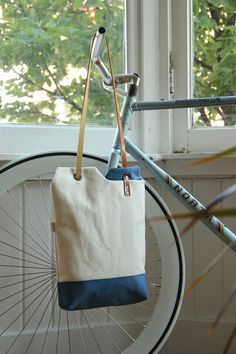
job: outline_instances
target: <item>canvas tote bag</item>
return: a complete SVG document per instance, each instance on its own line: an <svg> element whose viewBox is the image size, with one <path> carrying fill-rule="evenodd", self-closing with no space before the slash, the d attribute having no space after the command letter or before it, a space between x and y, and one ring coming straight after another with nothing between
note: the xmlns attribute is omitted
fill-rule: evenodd
<svg viewBox="0 0 236 354"><path fill-rule="evenodd" d="M122 127L118 107L110 55L109 58L113 81L114 92L122 153L122 168L112 168L105 177L101 173L96 167L82 167L82 159L86 112L87 108L91 65L91 57L90 55L80 129L76 168L61 167L57 169L51 184L51 192L53 205L54 219L53 224L55 240L57 281L58 289L59 305L62 309L75 310L109 306L125 305L145 300L147 296L145 273L145 192L144 181L140 178L139 167L127 167Z"/></svg>

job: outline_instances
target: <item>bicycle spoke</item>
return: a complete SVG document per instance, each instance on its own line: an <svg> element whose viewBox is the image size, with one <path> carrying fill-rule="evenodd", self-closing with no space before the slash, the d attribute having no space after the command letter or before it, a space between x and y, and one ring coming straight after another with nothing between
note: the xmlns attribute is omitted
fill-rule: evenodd
<svg viewBox="0 0 236 354"><path fill-rule="evenodd" d="M13 218L1 207L0 206L0 210L2 210L5 215L7 215L8 218L24 232L24 234L26 234L40 249L46 254L47 258L51 259L51 254L48 254L42 247L26 230ZM41 239L41 238L40 234L38 234L40 239ZM24 211L22 211L23 213L24 215ZM35 231L38 233L36 229ZM19 208L21 209L20 206Z"/></svg>
<svg viewBox="0 0 236 354"><path fill-rule="evenodd" d="M8 193L12 199L14 203L20 211L24 216L28 222L37 234L39 238L45 246L47 250L48 252L49 250L49 254L40 246L49 257L51 256L51 252L52 252L49 247L45 242L41 235L41 234L35 227L26 213L23 209L18 203L16 199L10 191L8 191ZM37 245L39 245L36 241Z"/></svg>
<svg viewBox="0 0 236 354"><path fill-rule="evenodd" d="M51 274L56 272L54 271L49 271L45 272L38 272L22 273L10 274L4 275L0 275L0 278L7 278L11 277L26 276L31 275L44 274L46 275Z"/></svg>
<svg viewBox="0 0 236 354"><path fill-rule="evenodd" d="M0 267L11 268L15 268L30 269L35 269L48 270L48 269L52 270L52 268L48 267L40 267L30 266L26 266L20 265L22 266L17 265L1 264L0 263Z"/></svg>
<svg viewBox="0 0 236 354"><path fill-rule="evenodd" d="M58 353L58 349L59 339L60 329L61 315L61 308L59 308L59 316L57 329L57 333L56 346L56 354Z"/></svg>
<svg viewBox="0 0 236 354"><path fill-rule="evenodd" d="M5 254L0 253L0 257L3 257L12 259L24 262L31 263L35 265L37 265L45 267L45 264L43 264L36 262L21 258ZM56 268L49 267L46 269L50 269L54 270ZM21 266L17 266L20 268L21 268Z"/></svg>
<svg viewBox="0 0 236 354"><path fill-rule="evenodd" d="M9 287L24 283L25 283L32 280L38 279L46 276L44 275L46 274L40 274L42 275L35 276L32 278L25 279L20 281L5 285L0 287L0 290L5 289Z"/></svg>
<svg viewBox="0 0 236 354"><path fill-rule="evenodd" d="M87 354L87 351L85 347L85 344L81 330L78 319L77 312L75 312L75 315L77 323L78 328L81 341L84 353Z"/></svg>
<svg viewBox="0 0 236 354"><path fill-rule="evenodd" d="M43 282L44 280L44 279L40 281L38 281L34 284L32 286L32 284L29 286L18 291L13 294L9 295L6 297L2 299L0 299L0 303L11 298L12 297L13 297L25 291L26 290L28 290L30 288L34 287L34 286L39 284Z"/></svg>
<svg viewBox="0 0 236 354"><path fill-rule="evenodd" d="M56 290L57 290L57 287L55 287L51 296L47 304L39 321L38 322L38 323L34 332L26 349L25 354L27 353L30 347L31 343L32 343L35 336L41 323L48 308L50 304L51 303ZM36 311L33 313L35 314L37 310L36 308ZM55 282L55 280L53 284L54 286Z"/></svg>
<svg viewBox="0 0 236 354"><path fill-rule="evenodd" d="M29 245L25 242L21 240L13 234L6 229L1 226L0 225L0 229L1 229L7 233L8 233L9 236L11 236L24 246L27 247L35 252L35 249L31 246ZM30 255L35 258L42 260L42 261L52 265L54 264L50 262L50 259L52 258L48 258L48 255L47 258L39 252L37 251L40 256L44 258L41 258L35 255L29 253L20 249L18 249L22 252L26 254ZM2 243L9 246L9 247L13 247L13 246L9 244L4 241L0 240L0 243ZM22 229L23 231L23 228Z"/></svg>
<svg viewBox="0 0 236 354"><path fill-rule="evenodd" d="M135 340L120 324L115 320L116 319L104 309L102 309L106 314L112 321L113 322L118 326L118 329L119 327L121 331L134 342Z"/></svg>
<svg viewBox="0 0 236 354"><path fill-rule="evenodd" d="M38 297L44 293L44 291L48 289L48 290L43 298L38 305L33 313L26 322L24 326L19 333L12 343L10 347L8 349L6 353L6 354L9 353L10 350L16 342L26 327L27 325L33 317L44 300L51 290L55 282L54 280L54 282L49 289L47 288L33 301L35 302L38 298ZM27 306L26 310L28 308Z"/></svg>
<svg viewBox="0 0 236 354"><path fill-rule="evenodd" d="M46 194L44 189L42 181L40 176L38 176L38 180L40 185L41 192L44 200L44 204L46 208L48 217L49 223L51 222L51 216L50 212L46 198Z"/></svg>
<svg viewBox="0 0 236 354"><path fill-rule="evenodd" d="M66 311L66 315L67 329L68 340L69 350L70 354L71 354L71 342L70 333L69 320L68 315L68 311Z"/></svg>
<svg viewBox="0 0 236 354"><path fill-rule="evenodd" d="M49 330L50 325L53 317L55 307L57 299L58 299L58 294L57 292L53 303L51 314L48 322L48 324L47 329L45 334L43 343L40 354L43 354L44 348L46 343L47 337Z"/></svg>
<svg viewBox="0 0 236 354"><path fill-rule="evenodd" d="M94 333L92 328L89 323L85 314L83 310L82 312L82 315L85 320L91 334L97 346L100 353L102 354L102 352L99 344Z"/></svg>
<svg viewBox="0 0 236 354"><path fill-rule="evenodd" d="M144 328L147 326L145 325L139 321L133 316L132 316L125 311L125 310L118 307L115 307L116 309L125 314L125 315L136 323L143 327Z"/></svg>
<svg viewBox="0 0 236 354"><path fill-rule="evenodd" d="M16 306L21 303L22 303L22 301L29 297L31 295L38 290L44 285L50 281L54 278L55 278L55 275L53 275L53 276L45 281L46 282L42 284L35 289L31 292L25 296L21 299L6 310L2 313L0 314L0 318L1 317L11 310ZM5 331L4 329L4 331L0 333L0 337Z"/></svg>
<svg viewBox="0 0 236 354"><path fill-rule="evenodd" d="M93 312L92 310L93 315L103 329L109 338L112 343L119 352L119 353L123 353L122 352L118 345L115 341L111 334L110 333L107 329L102 323L96 315L94 310Z"/></svg>
<svg viewBox="0 0 236 354"><path fill-rule="evenodd" d="M42 219L38 211L34 201L25 183L23 183L24 188L34 210L36 215L37 216L44 231L46 236L46 240L49 240L50 242L51 247L52 251L51 250L52 254L54 250L54 246L51 239L50 234L49 236L48 232L45 227L45 224ZM46 243L45 244L47 247ZM50 226L50 223L49 224Z"/></svg>
<svg viewBox="0 0 236 354"><path fill-rule="evenodd" d="M150 312L154 312L154 310L144 305L140 304L136 304L136 306L140 307Z"/></svg>
<svg viewBox="0 0 236 354"><path fill-rule="evenodd" d="M1 337L7 330L8 329L10 328L12 324L16 322L18 318L19 319L22 316L33 303L41 296L46 289L48 289L48 287L42 291L27 307L11 322L0 334ZM27 295L24 299L23 297L23 300L27 297ZM34 293L36 291L35 289ZM41 286L38 288L39 289ZM21 299L20 302L22 301Z"/></svg>

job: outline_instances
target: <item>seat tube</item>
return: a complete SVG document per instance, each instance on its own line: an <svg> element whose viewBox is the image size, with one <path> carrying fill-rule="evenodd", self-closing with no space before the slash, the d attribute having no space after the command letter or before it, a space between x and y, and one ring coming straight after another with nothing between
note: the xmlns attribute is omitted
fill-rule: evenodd
<svg viewBox="0 0 236 354"><path fill-rule="evenodd" d="M136 96L134 95L127 95L124 99L121 111L121 118L123 130L124 138L127 134L131 117L132 113L133 113L132 109L132 105L136 100ZM120 159L121 150L120 152L119 134L119 131L117 127L115 134L111 152L109 156L109 160L108 164L107 171L110 169L118 166Z"/></svg>

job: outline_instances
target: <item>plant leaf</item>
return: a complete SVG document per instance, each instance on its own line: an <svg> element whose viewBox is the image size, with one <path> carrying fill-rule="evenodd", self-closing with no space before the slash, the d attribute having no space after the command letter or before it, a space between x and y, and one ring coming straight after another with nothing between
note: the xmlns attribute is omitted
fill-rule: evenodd
<svg viewBox="0 0 236 354"><path fill-rule="evenodd" d="M213 207L229 196L235 193L236 191L236 184L233 185L221 192L213 198L213 199L206 207L206 209L199 213L196 213L196 214L193 219L184 229L181 234L182 234L182 236L201 218L207 217L213 213L209 211L213 208Z"/></svg>
<svg viewBox="0 0 236 354"><path fill-rule="evenodd" d="M210 335L212 334L218 325L220 320L224 314L227 308L236 294L236 285L235 285L223 306L217 315L216 318L210 327L208 333Z"/></svg>
<svg viewBox="0 0 236 354"><path fill-rule="evenodd" d="M234 208L215 209L212 211L208 210L207 212L207 209L203 215L203 211L199 212L195 212L193 213L187 212L172 214L165 216L160 216L148 218L147 219L148 222L155 222L162 221L167 219L168 220L179 219L190 218L194 216L203 217L208 217L213 215L214 213L214 216L225 216L229 217L232 216L236 216L236 207L232 207Z"/></svg>
<svg viewBox="0 0 236 354"><path fill-rule="evenodd" d="M201 165L221 158L224 157L231 155L235 153L236 153L236 146L233 146L233 147L226 149L210 156L206 158L201 159L197 161L187 165L187 167L193 167Z"/></svg>
<svg viewBox="0 0 236 354"><path fill-rule="evenodd" d="M206 277L209 273L222 258L231 248L230 249L230 244L228 245L226 245L218 255L205 267L201 273L194 281L190 286L190 287L185 290L185 296L189 295L192 291L202 280L206 278Z"/></svg>
<svg viewBox="0 0 236 354"><path fill-rule="evenodd" d="M236 325L231 333L230 337L229 337L225 347L224 350L223 354L228 354L229 352L229 350L234 339L236 335Z"/></svg>

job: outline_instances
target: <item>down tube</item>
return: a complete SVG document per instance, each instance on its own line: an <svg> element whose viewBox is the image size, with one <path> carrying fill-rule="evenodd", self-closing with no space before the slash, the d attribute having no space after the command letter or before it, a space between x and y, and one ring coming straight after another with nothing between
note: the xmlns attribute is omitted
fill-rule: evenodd
<svg viewBox="0 0 236 354"><path fill-rule="evenodd" d="M183 187L176 180L170 176L163 170L152 161L127 138L125 138L126 148L129 153L139 162L140 167L144 168L166 188L188 209L192 212L199 212L205 210L205 207ZM236 235L230 230L218 219L214 216L210 216L212 217L201 218L201 221L208 227L223 241L228 245L236 252Z"/></svg>

